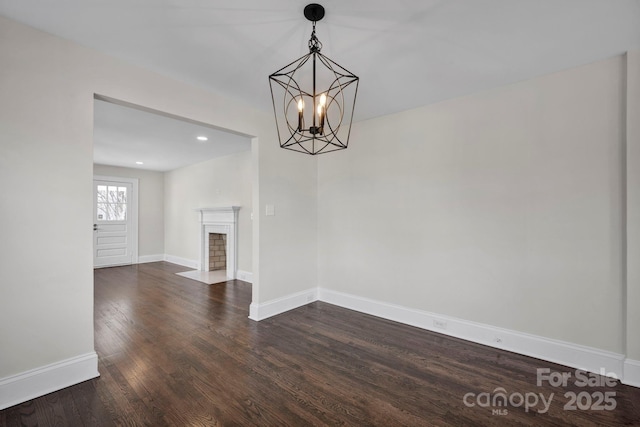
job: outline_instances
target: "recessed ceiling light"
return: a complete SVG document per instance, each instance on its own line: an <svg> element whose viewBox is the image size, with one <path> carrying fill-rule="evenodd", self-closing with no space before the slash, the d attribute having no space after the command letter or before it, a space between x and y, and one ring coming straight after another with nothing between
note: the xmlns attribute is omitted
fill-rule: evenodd
<svg viewBox="0 0 640 427"><path fill-rule="evenodd" d="M142 165L145 164L141 161L136 161L135 163L138 165Z"/></svg>
<svg viewBox="0 0 640 427"><path fill-rule="evenodd" d="M197 140L202 141L207 141L208 139L208 137L204 136L199 136L198 135Z"/></svg>

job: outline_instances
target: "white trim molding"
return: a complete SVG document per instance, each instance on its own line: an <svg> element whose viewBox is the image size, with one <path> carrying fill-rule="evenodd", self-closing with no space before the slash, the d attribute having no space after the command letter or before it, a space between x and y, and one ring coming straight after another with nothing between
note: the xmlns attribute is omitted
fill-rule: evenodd
<svg viewBox="0 0 640 427"><path fill-rule="evenodd" d="M0 379L0 410L13 406L44 395L79 383L99 376L98 368L98 358L95 352L89 353L30 370L16 375Z"/></svg>
<svg viewBox="0 0 640 427"><path fill-rule="evenodd" d="M198 261L179 257L171 255L165 254L164 257L164 261L179 265L193 269L200 270L200 265Z"/></svg>
<svg viewBox="0 0 640 427"><path fill-rule="evenodd" d="M613 373L618 378L623 378L623 369L624 355L576 344L520 332L409 308L322 288L318 289L318 300L345 308L462 339L481 344L537 358L590 372L599 373L604 369L606 373ZM639 369L635 372L640 374L640 364L636 365L630 364L631 369Z"/></svg>
<svg viewBox="0 0 640 427"><path fill-rule="evenodd" d="M139 264L155 262L165 261L166 255L164 254L158 254L154 255L143 255L138 257L138 259L137 263Z"/></svg>
<svg viewBox="0 0 640 427"><path fill-rule="evenodd" d="M640 360L635 360L626 358L624 362L624 374L622 379L622 383L632 386L640 388Z"/></svg>
<svg viewBox="0 0 640 427"><path fill-rule="evenodd" d="M256 321L260 321L268 318L305 305L318 300L318 288L312 288L259 304L257 304L252 302L250 306L250 313L249 318Z"/></svg>
<svg viewBox="0 0 640 427"><path fill-rule="evenodd" d="M240 280L250 283L253 283L253 274L254 273L241 270L237 270L237 279Z"/></svg>

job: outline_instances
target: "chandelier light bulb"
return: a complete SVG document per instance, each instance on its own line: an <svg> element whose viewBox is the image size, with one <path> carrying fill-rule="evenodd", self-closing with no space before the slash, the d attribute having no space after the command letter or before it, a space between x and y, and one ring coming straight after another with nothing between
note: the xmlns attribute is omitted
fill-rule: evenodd
<svg viewBox="0 0 640 427"><path fill-rule="evenodd" d="M300 132L303 130L304 124L304 119L303 115L304 103L302 97L298 102L298 126L297 131Z"/></svg>

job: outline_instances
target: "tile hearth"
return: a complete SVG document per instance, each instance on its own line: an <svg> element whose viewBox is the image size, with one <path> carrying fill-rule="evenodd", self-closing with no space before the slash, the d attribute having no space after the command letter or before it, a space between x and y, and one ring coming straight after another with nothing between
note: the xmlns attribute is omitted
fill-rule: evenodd
<svg viewBox="0 0 640 427"><path fill-rule="evenodd" d="M205 271L197 270L184 271L186 272L174 273L177 275L211 285L228 281L226 270Z"/></svg>

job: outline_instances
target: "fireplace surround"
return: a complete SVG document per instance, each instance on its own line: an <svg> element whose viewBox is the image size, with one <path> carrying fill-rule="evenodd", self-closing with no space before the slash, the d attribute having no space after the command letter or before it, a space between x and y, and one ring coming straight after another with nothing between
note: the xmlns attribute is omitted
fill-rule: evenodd
<svg viewBox="0 0 640 427"><path fill-rule="evenodd" d="M230 206L228 207L202 208L197 210L200 216L200 270L205 271L210 271L209 235L212 233L226 235L226 273L229 280L237 279L237 225L239 206Z"/></svg>

